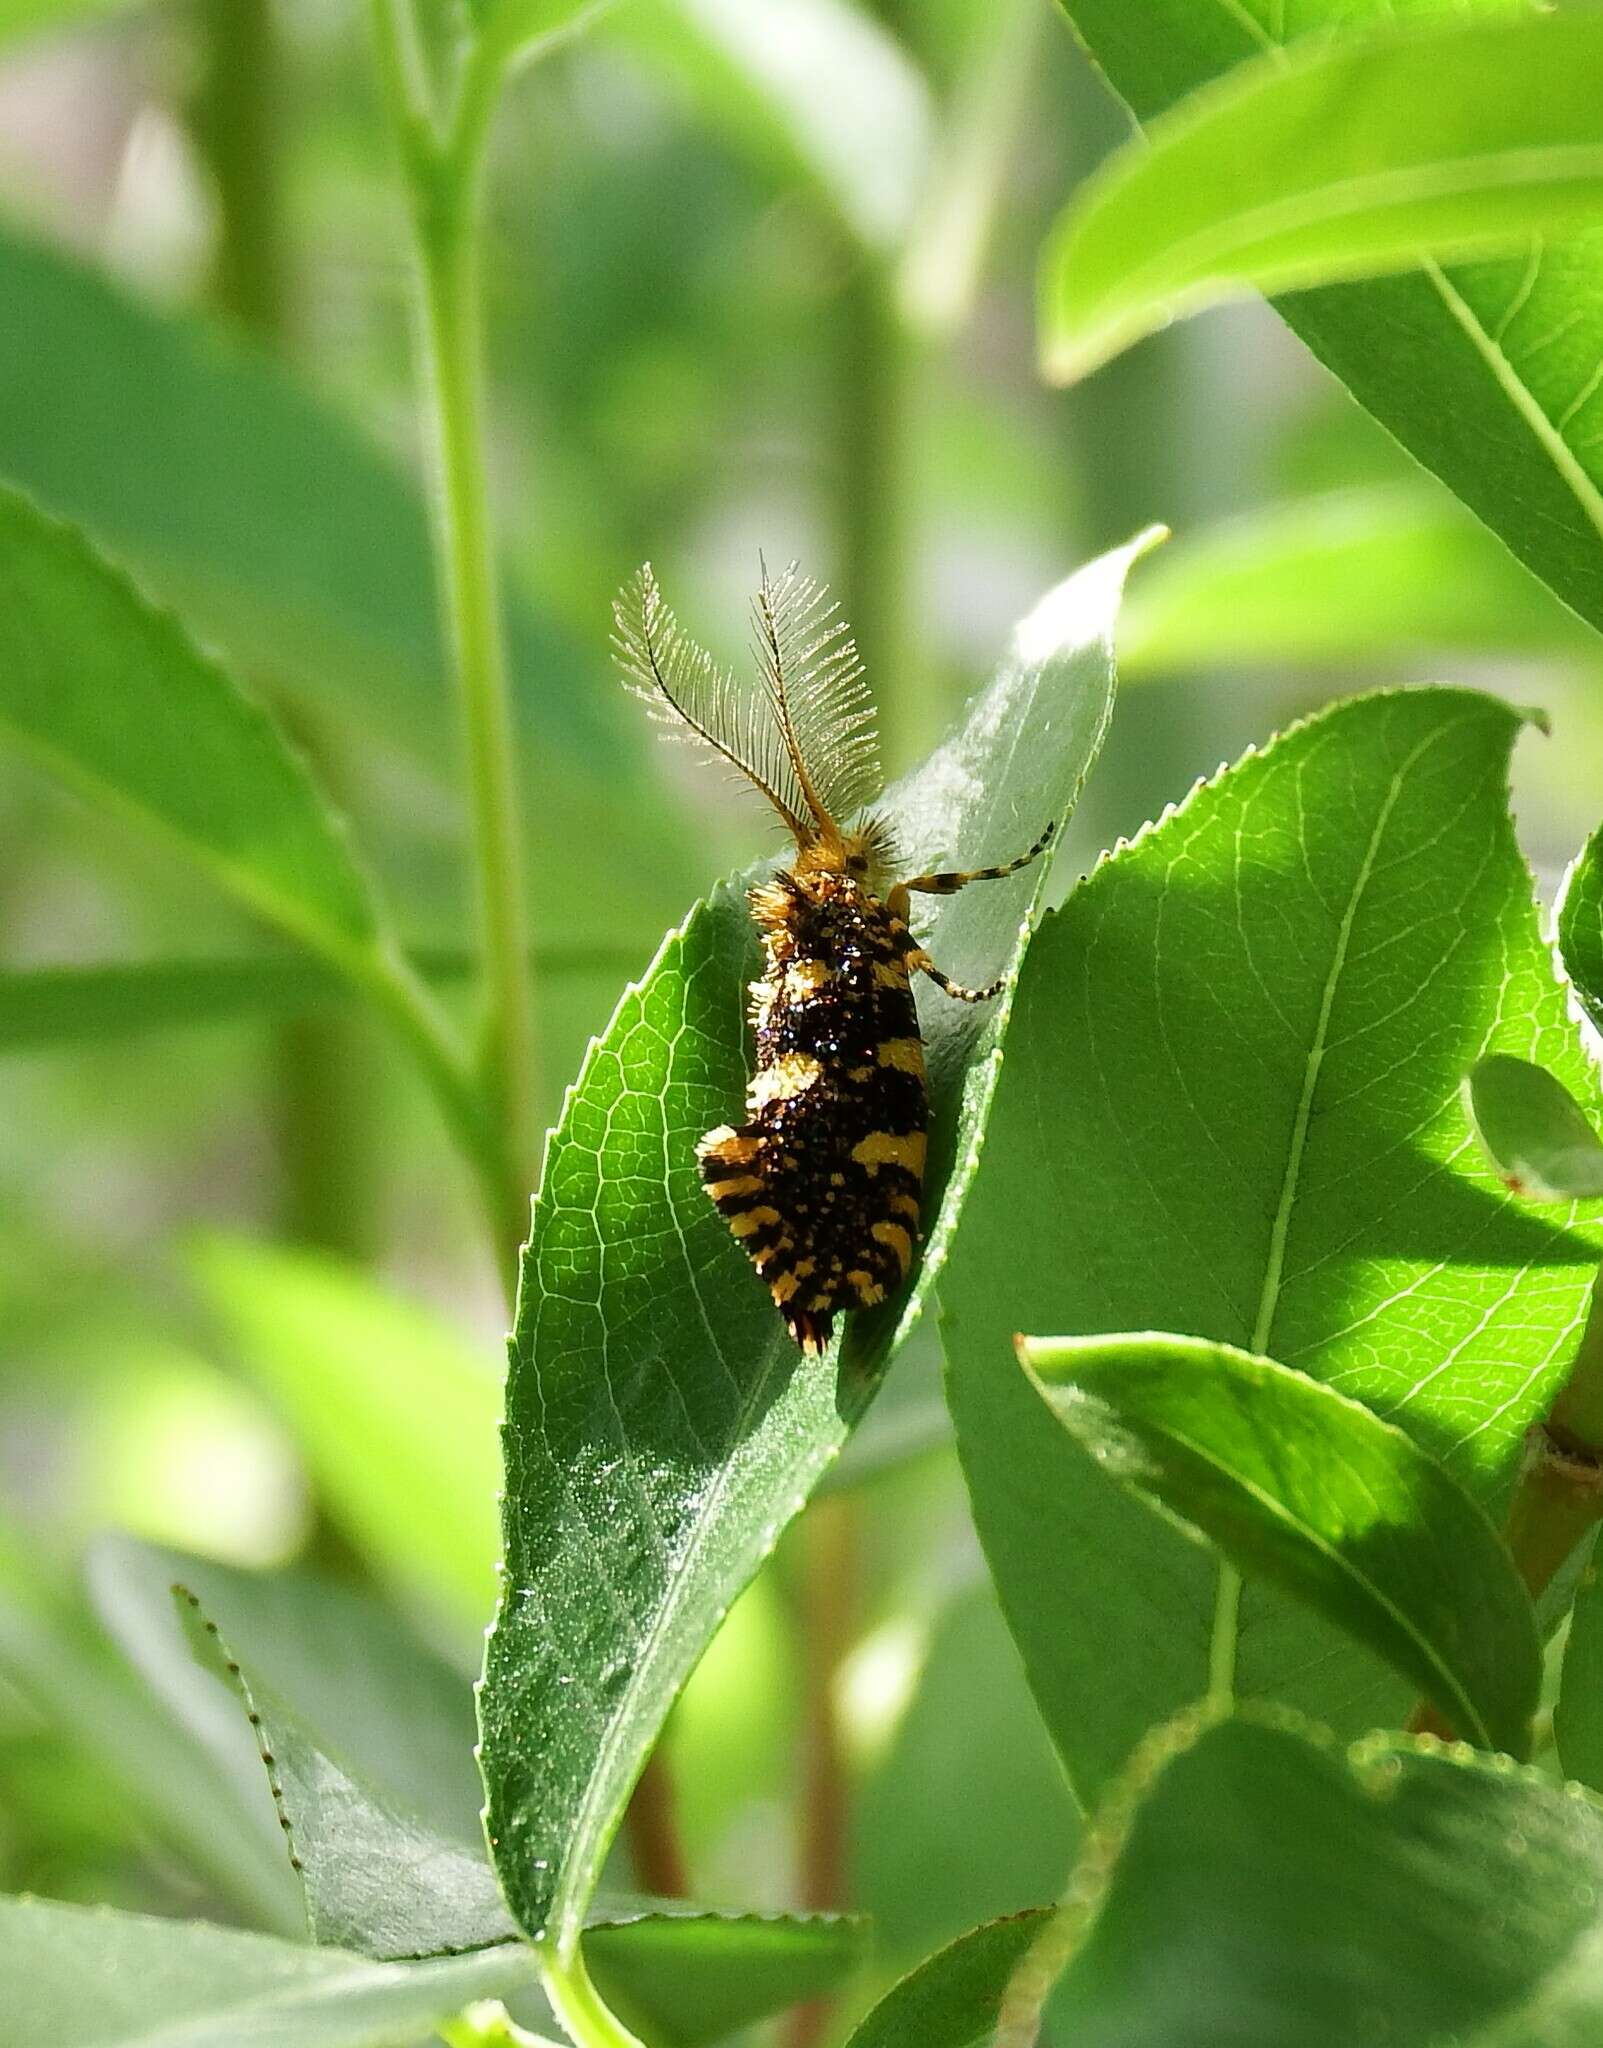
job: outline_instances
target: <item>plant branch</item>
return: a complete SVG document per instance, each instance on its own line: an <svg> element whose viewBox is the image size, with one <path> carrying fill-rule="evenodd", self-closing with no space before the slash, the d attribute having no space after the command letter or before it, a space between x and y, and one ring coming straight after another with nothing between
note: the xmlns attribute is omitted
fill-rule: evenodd
<svg viewBox="0 0 1603 2048"><path fill-rule="evenodd" d="M485 993L484 1089L500 1150L510 1163L510 1181L495 1194L494 1232L509 1282L515 1279L518 1250L525 1238L535 1139L532 1103L533 1012L527 965L524 847L513 722L490 520L480 306L481 205L485 151L500 73L480 44L470 50L443 131L428 112L412 17L400 0L374 0L375 41L406 180L419 284L419 348L429 412L441 605L462 712Z"/></svg>

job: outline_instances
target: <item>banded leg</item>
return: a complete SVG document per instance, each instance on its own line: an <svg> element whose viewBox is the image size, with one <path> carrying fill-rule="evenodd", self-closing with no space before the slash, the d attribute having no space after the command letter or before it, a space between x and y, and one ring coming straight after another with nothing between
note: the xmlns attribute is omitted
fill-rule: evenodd
<svg viewBox="0 0 1603 2048"><path fill-rule="evenodd" d="M1006 976L999 977L992 983L976 988L954 982L939 969L921 948L915 947L903 956L908 973L923 972L949 997L967 1003L978 1003L992 999L1002 991Z"/></svg>
<svg viewBox="0 0 1603 2048"><path fill-rule="evenodd" d="M1040 856L1055 835L1055 823L1050 823L1034 844L1023 854L1006 863L973 871L947 871L919 876L895 885L885 900L896 930L903 932L910 908L908 898L911 892L951 895L972 882L1004 878L1022 869ZM929 955L913 941L909 932L902 960L909 974L923 972L952 999L970 1003L986 1002L1002 992L1005 976L976 989L953 981L935 966Z"/></svg>
<svg viewBox="0 0 1603 2048"><path fill-rule="evenodd" d="M906 893L952 894L973 882L1005 878L1033 862L1051 842L1056 830L1055 824L1049 824L1034 844L1023 854L1004 864L970 871L946 871L909 878L891 891L886 903L894 915L906 916L906 904L897 905L897 897Z"/></svg>

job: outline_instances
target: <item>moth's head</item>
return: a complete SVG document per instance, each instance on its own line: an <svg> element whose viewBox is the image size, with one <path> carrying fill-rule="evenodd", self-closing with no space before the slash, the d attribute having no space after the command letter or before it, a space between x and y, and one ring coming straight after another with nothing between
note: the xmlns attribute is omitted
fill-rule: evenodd
<svg viewBox="0 0 1603 2048"><path fill-rule="evenodd" d="M844 831L834 828L820 833L803 850L798 871L840 873L875 896L883 895L893 876L895 856L890 830L883 820L868 817L858 828Z"/></svg>

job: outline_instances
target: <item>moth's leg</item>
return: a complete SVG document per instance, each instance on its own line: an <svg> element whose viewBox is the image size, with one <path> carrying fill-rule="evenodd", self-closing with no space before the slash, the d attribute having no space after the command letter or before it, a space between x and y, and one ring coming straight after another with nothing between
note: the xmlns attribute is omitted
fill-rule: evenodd
<svg viewBox="0 0 1603 2048"><path fill-rule="evenodd" d="M976 988L954 982L939 969L921 949L916 948L904 957L909 972L923 972L949 997L967 1003L980 1003L991 999L1000 993L1005 983L1005 975L989 984Z"/></svg>
<svg viewBox="0 0 1603 2048"><path fill-rule="evenodd" d="M999 879L1015 873L1036 859L1051 841L1057 828L1051 823L1027 852L1004 864L971 871L948 871L911 878L894 886L886 897L886 906L898 935L906 931L910 893L953 894L971 882ZM908 973L923 972L951 998L972 1003L989 1000L1001 992L1006 976L977 989L960 984L946 976L907 932L901 959Z"/></svg>
<svg viewBox="0 0 1603 2048"><path fill-rule="evenodd" d="M892 915L906 919L908 912L907 896L911 893L952 894L973 882L1004 878L1020 870L1040 856L1055 835L1055 824L1049 824L1034 844L1023 854L1004 864L970 871L949 871L927 874L907 879L894 887L885 900Z"/></svg>

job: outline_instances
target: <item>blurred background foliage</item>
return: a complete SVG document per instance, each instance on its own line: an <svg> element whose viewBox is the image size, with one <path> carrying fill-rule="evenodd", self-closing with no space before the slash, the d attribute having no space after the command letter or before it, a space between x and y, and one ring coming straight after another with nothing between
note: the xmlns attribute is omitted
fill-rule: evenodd
<svg viewBox="0 0 1603 2048"><path fill-rule="evenodd" d="M1528 854L1548 889L1588 830L1603 716L1594 639L1344 398L1265 307L1232 308L1148 341L1082 387L1051 393L1035 376L1033 265L1054 211L1127 126L1047 0L628 0L516 85L496 130L489 249L493 460L524 744L543 1120L659 935L764 833L743 801L656 743L609 678L609 597L647 555L696 631L738 661L759 549L832 578L879 687L893 772L919 756L1039 591L1086 556L1162 519L1176 538L1137 575L1123 631L1125 692L1107 754L1075 825L1080 866L1272 727L1350 688L1420 678L1472 681L1548 708L1557 739L1522 744L1516 796ZM250 1788L184 1745L185 1711L154 1676L117 1530L237 1568L317 1572L419 1636L418 1685L475 1670L493 1563L499 1299L467 1191L428 1101L378 1033L141 835L71 801L9 752L0 757L0 1215L0 1887L273 1924L282 1907ZM410 367L404 221L355 0L171 0L126 6L0 3L0 475L81 524L271 699L333 788L452 1002L470 987L453 719L437 643ZM941 1413L931 1322L838 1475L872 1499L853 1524L848 1655L836 1689L855 1780L850 1875L892 1974L975 1920L1047 1897L1069 1865L1075 1821L982 1575ZM793 1902L799 1728L796 1561L787 1545L735 1610L672 1723L669 1742L698 1890L749 1904Z"/></svg>

